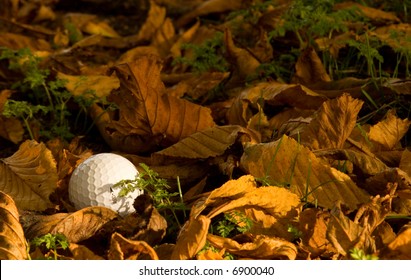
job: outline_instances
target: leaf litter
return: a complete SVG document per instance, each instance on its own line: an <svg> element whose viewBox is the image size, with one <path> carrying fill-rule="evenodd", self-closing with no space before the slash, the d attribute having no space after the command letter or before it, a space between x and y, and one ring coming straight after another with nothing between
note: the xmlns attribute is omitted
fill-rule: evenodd
<svg viewBox="0 0 411 280"><path fill-rule="evenodd" d="M409 19L405 6L372 3L367 6L347 1L314 1L316 5L308 5L305 0L286 1L150 0L115 2L101 9L95 9L100 1L82 1L77 8L65 0L53 1L5 1L0 16L0 198L0 259L114 259L127 260L150 259L410 259L411 174L409 144L410 84ZM151 180L147 183L157 187L134 201L136 212L124 217L100 205L75 210L68 198L68 183L73 170L89 156L102 152L114 152L128 158L139 170L166 180L163 190Z"/></svg>

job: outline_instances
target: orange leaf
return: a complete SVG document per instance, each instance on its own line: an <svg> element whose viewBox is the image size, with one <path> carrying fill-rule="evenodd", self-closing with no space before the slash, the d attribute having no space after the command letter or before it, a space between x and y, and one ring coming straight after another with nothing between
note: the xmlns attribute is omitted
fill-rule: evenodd
<svg viewBox="0 0 411 280"><path fill-rule="evenodd" d="M394 260L405 259L410 260L411 258L411 226L407 225L402 228L400 232L394 240L387 246L387 250L383 252L383 259L396 259Z"/></svg>
<svg viewBox="0 0 411 280"><path fill-rule="evenodd" d="M19 150L11 156L0 161L0 190L12 196L17 206L20 208L28 210L44 210L54 205L48 200L50 195L57 187L57 174L56 163L51 153L42 142L40 144L33 140L28 140L21 144Z"/></svg>
<svg viewBox="0 0 411 280"><path fill-rule="evenodd" d="M8 195L0 191L0 260L23 260L27 259L27 244L23 230L23 229L19 221L19 213L17 208L12 198Z"/></svg>
<svg viewBox="0 0 411 280"><path fill-rule="evenodd" d="M314 202L323 207L332 208L336 201L340 200L351 209L355 209L359 206L357 205L368 201L368 195L353 182L349 176L327 165L321 160L316 157L309 149L299 144L293 139L284 135L282 138L275 142L253 145L246 148L240 161L240 166L248 173L257 178L268 180L269 184L288 186L289 190L296 194L304 201Z"/></svg>
<svg viewBox="0 0 411 280"><path fill-rule="evenodd" d="M402 120L396 117L394 110L389 110L384 120L380 121L375 125L370 128L368 135L369 139L374 145L374 150L380 151L383 150L392 150L399 142L402 138L408 131L411 122L407 119Z"/></svg>
<svg viewBox="0 0 411 280"><path fill-rule="evenodd" d="M108 258L111 260L136 260L140 259L151 260L157 260L159 259L156 253L153 248L144 241L135 240L131 240L124 237L118 233L113 233L111 238L110 249L108 253Z"/></svg>
<svg viewBox="0 0 411 280"><path fill-rule="evenodd" d="M315 50L311 47L304 50L298 59L295 68L296 68L296 72L295 76L292 81L293 83L302 84L308 86L312 85L319 81L331 81L331 79L327 73L322 63Z"/></svg>
<svg viewBox="0 0 411 280"><path fill-rule="evenodd" d="M211 220L203 215L198 216L190 219L184 226L178 238L175 246L172 253L171 258L175 260L187 260L191 259L203 248L206 243L206 239L209 227Z"/></svg>
<svg viewBox="0 0 411 280"><path fill-rule="evenodd" d="M227 253L228 252L241 257L256 259L288 259L292 260L296 258L297 254L297 248L293 243L274 237L270 237L262 235L254 235L246 234L238 236L235 240L214 235L208 233L207 239L213 246L220 249L225 248Z"/></svg>
<svg viewBox="0 0 411 280"><path fill-rule="evenodd" d="M99 256L94 253L89 249L86 246L73 243L70 243L69 245L69 249L72 255L74 260L104 260L104 258Z"/></svg>

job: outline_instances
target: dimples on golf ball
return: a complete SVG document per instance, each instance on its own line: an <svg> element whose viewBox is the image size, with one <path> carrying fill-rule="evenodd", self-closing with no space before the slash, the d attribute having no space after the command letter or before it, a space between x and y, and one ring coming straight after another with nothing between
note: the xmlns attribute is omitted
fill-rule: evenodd
<svg viewBox="0 0 411 280"><path fill-rule="evenodd" d="M134 200L142 191L136 190L125 197L119 197L118 195L120 188L111 189L114 184L126 179L135 179L138 174L136 167L130 161L123 157L112 153L102 153L91 156L79 165L74 171L70 179L68 192L70 201L73 203L76 209L81 209L90 206L104 206L112 209L116 211L121 215L126 215L135 211L133 204Z"/></svg>

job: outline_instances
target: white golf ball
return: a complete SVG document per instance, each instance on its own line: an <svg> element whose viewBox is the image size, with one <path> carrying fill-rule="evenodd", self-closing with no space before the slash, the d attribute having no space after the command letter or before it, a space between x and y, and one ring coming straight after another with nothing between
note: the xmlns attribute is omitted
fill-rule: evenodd
<svg viewBox="0 0 411 280"><path fill-rule="evenodd" d="M133 204L135 198L144 191L138 189L124 197L117 196L121 188L112 189L112 186L122 180L129 179L133 180L138 176L138 172L135 166L127 159L119 155L111 153L102 153L91 156L79 165L73 172L69 182L68 194L70 200L78 210L90 206L104 206L112 209L116 211L122 216L129 214L135 211Z"/></svg>

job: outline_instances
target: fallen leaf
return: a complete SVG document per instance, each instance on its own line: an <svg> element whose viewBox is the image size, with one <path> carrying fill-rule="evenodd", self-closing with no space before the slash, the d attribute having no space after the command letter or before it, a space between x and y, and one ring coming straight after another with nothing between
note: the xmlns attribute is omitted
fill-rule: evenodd
<svg viewBox="0 0 411 280"><path fill-rule="evenodd" d="M330 148L342 148L347 138L348 138L356 124L357 116L362 106L363 102L359 100L354 99L346 93L340 97L332 100L326 101L322 104L319 110L315 114L312 121L306 126L301 134L301 144L302 144L314 150Z"/></svg>
<svg viewBox="0 0 411 280"><path fill-rule="evenodd" d="M407 225L402 228L400 232L394 240L388 244L387 248L382 254L382 259L387 259L400 260L404 259L407 260L411 259L411 225Z"/></svg>
<svg viewBox="0 0 411 280"><path fill-rule="evenodd" d="M206 243L206 239L211 220L205 216L201 215L190 219L186 223L178 236L176 244L171 255L171 260L188 260L194 258L197 253L203 248Z"/></svg>
<svg viewBox="0 0 411 280"><path fill-rule="evenodd" d="M73 259L76 260L104 260L104 258L94 253L89 249L86 246L73 243L70 243L68 248L73 256Z"/></svg>
<svg viewBox="0 0 411 280"><path fill-rule="evenodd" d="M19 213L17 208L12 198L4 192L0 191L0 260L25 260L28 258L27 253L27 244L23 230L23 229L19 221Z"/></svg>
<svg viewBox="0 0 411 280"><path fill-rule="evenodd" d="M292 80L293 83L305 85L309 86L310 84L314 84L320 81L331 81L331 79L327 73L321 60L318 56L316 51L311 47L304 50L298 59L296 65L295 64L296 71L295 75Z"/></svg>
<svg viewBox="0 0 411 280"><path fill-rule="evenodd" d="M241 139L248 142L259 142L258 135L252 131L240 126L232 125L226 126L215 126L193 134L183 139L171 146L158 152L153 153L152 156L153 161L157 163L163 163L174 160L178 161L185 160L190 160L207 159L213 157L220 156L235 143Z"/></svg>
<svg viewBox="0 0 411 280"><path fill-rule="evenodd" d="M110 248L108 254L108 260L137 260L141 259L150 260L157 260L159 259L154 249L144 241L134 240L130 240L117 233L113 233L111 239Z"/></svg>
<svg viewBox="0 0 411 280"><path fill-rule="evenodd" d="M55 217L59 220L54 226L50 233L55 234L60 233L65 235L70 242L77 243L81 241L85 240L91 237L106 223L113 219L118 217L118 213L106 207L94 206L84 208L68 215L62 219L58 219L61 217Z"/></svg>
<svg viewBox="0 0 411 280"><path fill-rule="evenodd" d="M160 72L161 68L160 63L156 58L150 57L143 57L132 63L115 66L113 69L120 80L120 89L118 93L111 94L110 97L119 107L119 120L112 120L106 127L114 137L129 137L134 135L142 142L134 148L141 152L147 152L161 146L165 147L175 143L195 132L200 131L215 125L209 109L182 99L173 98L165 95L165 89L164 85L160 79ZM127 152L127 146L112 146L112 148L121 150Z"/></svg>
<svg viewBox="0 0 411 280"><path fill-rule="evenodd" d="M27 140L21 144L19 150L11 156L0 161L0 190L12 196L17 206L22 209L41 211L54 206L49 199L50 194L57 188L57 174L56 163L51 153L43 143L38 143L33 140Z"/></svg>
<svg viewBox="0 0 411 280"><path fill-rule="evenodd" d="M219 249L225 248L226 252L233 254L240 257L251 259L285 259L294 260L297 255L297 248L293 243L274 237L270 237L262 235L254 235L246 234L239 236L235 240L214 235L208 233L207 239L213 246Z"/></svg>
<svg viewBox="0 0 411 280"><path fill-rule="evenodd" d="M277 141L269 143L250 145L245 149L240 161L240 166L245 172L263 180L268 180L270 185L287 187L290 191L296 194L303 200L331 209L339 199L341 201L351 209L356 209L360 203L368 202L368 195L353 182L349 176L331 167L318 158L307 148L299 144L294 139L284 136Z"/></svg>
<svg viewBox="0 0 411 280"><path fill-rule="evenodd" d="M395 116L395 111L389 110L384 120L380 121L375 125L371 127L368 136L369 140L373 143L375 151L388 150L392 150L399 142L404 136L407 132L411 123L407 118L402 120Z"/></svg>

